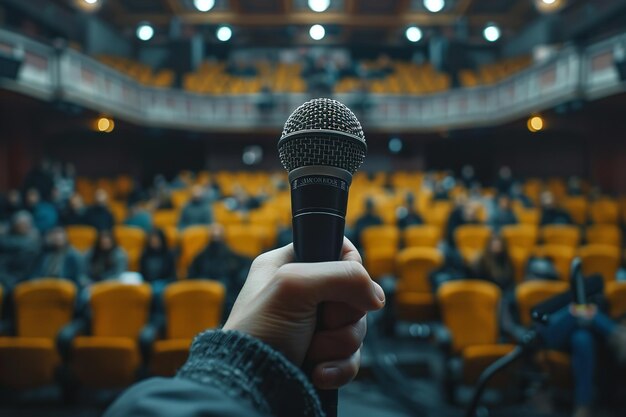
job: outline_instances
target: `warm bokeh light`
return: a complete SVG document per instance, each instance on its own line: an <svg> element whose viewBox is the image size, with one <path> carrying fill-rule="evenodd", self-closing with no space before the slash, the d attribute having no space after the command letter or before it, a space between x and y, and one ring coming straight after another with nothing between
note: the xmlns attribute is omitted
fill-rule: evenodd
<svg viewBox="0 0 626 417"><path fill-rule="evenodd" d="M96 124L96 129L100 132L108 133L112 132L115 126L114 120L111 118L103 116L102 116L97 119Z"/></svg>
<svg viewBox="0 0 626 417"><path fill-rule="evenodd" d="M528 119L527 126L529 131L534 133L535 132L541 131L544 127L544 120L539 116L532 116L532 117Z"/></svg>

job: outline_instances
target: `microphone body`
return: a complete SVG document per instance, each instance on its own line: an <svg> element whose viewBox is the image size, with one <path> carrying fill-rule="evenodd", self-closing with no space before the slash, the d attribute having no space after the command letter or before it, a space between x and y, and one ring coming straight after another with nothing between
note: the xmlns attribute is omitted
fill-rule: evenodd
<svg viewBox="0 0 626 417"><path fill-rule="evenodd" d="M353 113L343 104L335 100L320 98L305 103L295 110L285 124L278 146L281 162L288 172L291 191L293 238L295 255L298 262L323 262L340 260L343 243L349 187L354 173L360 166L364 160L367 148L361 125ZM322 390L318 392L322 407L327 417L337 417L338 390ZM322 327L318 319L318 328ZM322 317L319 310L318 317Z"/></svg>

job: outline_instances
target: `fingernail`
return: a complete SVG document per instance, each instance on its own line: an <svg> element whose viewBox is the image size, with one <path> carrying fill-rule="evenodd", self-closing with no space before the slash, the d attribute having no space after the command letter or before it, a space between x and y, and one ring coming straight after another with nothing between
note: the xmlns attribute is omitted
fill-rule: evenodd
<svg viewBox="0 0 626 417"><path fill-rule="evenodd" d="M322 379L323 379L328 382L334 382L340 375L340 371L338 367L326 367L328 368L323 368L322 373Z"/></svg>
<svg viewBox="0 0 626 417"><path fill-rule="evenodd" d="M384 303L385 301L385 295L383 290L381 286L374 282L371 284L373 284L375 291L376 295L380 301Z"/></svg>

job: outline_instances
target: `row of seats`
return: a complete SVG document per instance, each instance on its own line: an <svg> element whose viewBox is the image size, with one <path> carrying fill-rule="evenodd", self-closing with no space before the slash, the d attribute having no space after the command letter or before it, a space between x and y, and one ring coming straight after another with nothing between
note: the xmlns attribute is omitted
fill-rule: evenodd
<svg viewBox="0 0 626 417"><path fill-rule="evenodd" d="M459 77L460 84L464 87L473 87L483 85L492 85L524 69L532 64L532 57L528 56L521 56L502 60L493 63L480 66L476 71L470 70L460 70Z"/></svg>
<svg viewBox="0 0 626 417"><path fill-rule="evenodd" d="M141 375L172 376L185 361L192 338L203 330L217 327L221 321L225 290L222 284L208 280L189 280L176 282L167 286L163 294L163 319L151 315L152 291L148 284L131 285L113 281L101 282L90 287L87 311L76 311L77 289L71 282L61 279L40 279L16 285L12 295L13 308L12 317L6 318L4 328L13 328L0 336L0 387L17 389L34 388L59 382L69 386L78 385L95 388L116 388L129 385Z"/></svg>
<svg viewBox="0 0 626 417"><path fill-rule="evenodd" d="M96 58L102 63L113 68L134 79L138 82L147 86L163 88L168 88L172 86L174 81L175 75L171 69L165 69L155 72L150 66L129 58L107 55L101 55Z"/></svg>

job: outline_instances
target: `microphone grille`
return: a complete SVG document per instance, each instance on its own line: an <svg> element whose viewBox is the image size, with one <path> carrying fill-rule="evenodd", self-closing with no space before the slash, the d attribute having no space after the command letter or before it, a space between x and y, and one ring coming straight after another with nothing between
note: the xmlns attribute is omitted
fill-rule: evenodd
<svg viewBox="0 0 626 417"><path fill-rule="evenodd" d="M346 170L353 174L361 165L365 157L367 148L363 131L360 123L352 111L339 101L326 98L319 98L308 101L297 108L291 115L286 122L278 145L280 158L283 165L288 171L304 166L317 165L325 165L338 167Z"/></svg>

